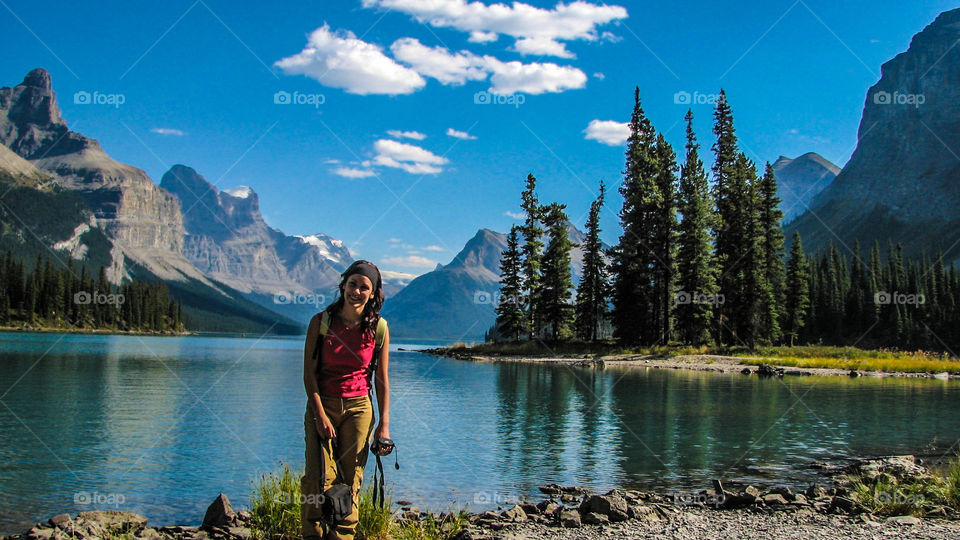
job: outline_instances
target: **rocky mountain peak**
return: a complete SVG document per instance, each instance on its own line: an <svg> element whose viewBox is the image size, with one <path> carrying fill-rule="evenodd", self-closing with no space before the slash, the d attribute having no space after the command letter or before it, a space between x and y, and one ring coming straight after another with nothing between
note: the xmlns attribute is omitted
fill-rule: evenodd
<svg viewBox="0 0 960 540"><path fill-rule="evenodd" d="M49 154L55 144L60 151L53 154L76 151L95 143L68 131L59 109L49 73L40 67L28 73L23 82L14 87L0 87L0 142L27 159Z"/></svg>
<svg viewBox="0 0 960 540"><path fill-rule="evenodd" d="M885 246L888 241L903 242L908 256L948 248L960 237L956 224L960 202L960 185L955 181L960 173L960 132L955 128L960 122L960 48L955 46L960 37L960 8L941 14L911 40L909 48L882 65L880 79L867 91L858 132L858 144L849 161L831 184L813 199L810 212L799 216L787 231L788 237L795 229L802 234L805 248L815 249L837 240L849 245L857 238L864 247L876 241Z"/></svg>
<svg viewBox="0 0 960 540"><path fill-rule="evenodd" d="M35 87L52 93L52 82L50 74L43 68L37 68L30 71L25 77L20 86L26 86Z"/></svg>

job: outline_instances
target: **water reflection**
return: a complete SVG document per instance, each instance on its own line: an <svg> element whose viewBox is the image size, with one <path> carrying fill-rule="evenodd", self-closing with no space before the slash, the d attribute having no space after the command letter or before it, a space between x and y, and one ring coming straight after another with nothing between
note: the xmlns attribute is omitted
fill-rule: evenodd
<svg viewBox="0 0 960 540"><path fill-rule="evenodd" d="M904 379L794 378L761 380L743 375L621 367L601 369L533 364L465 362L394 349L391 354L392 406L391 435L399 445L401 470L387 469L393 497L441 511L458 504L481 510L520 496L538 496L537 487L546 483L577 484L604 490L616 486L645 489L668 487L703 489L716 477L747 482L804 484L814 476L809 463L832 456L905 452L948 447L960 436L960 382ZM166 338L40 334L0 334L0 533L10 533L57 513L91 510L73 499L79 491L124 495L123 508L147 515L153 524L197 524L216 493L225 492L238 508L247 505L253 479L285 462L300 468L303 457L302 339Z"/></svg>

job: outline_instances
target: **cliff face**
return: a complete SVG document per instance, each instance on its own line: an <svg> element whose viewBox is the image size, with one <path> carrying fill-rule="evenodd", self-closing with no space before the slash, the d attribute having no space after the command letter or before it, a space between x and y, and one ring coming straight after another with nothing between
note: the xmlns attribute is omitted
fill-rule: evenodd
<svg viewBox="0 0 960 540"><path fill-rule="evenodd" d="M788 226L788 235L797 229L802 234L805 247L823 247L828 241L849 243L858 238L868 249L875 239L884 245L889 241L902 242L907 253L915 255L924 250L946 249L958 239L960 186L960 48L954 47L960 36L960 9L943 13L913 38L908 49L882 65L880 80L867 92L858 135L858 145L850 160L832 183L814 199L810 210Z"/></svg>
<svg viewBox="0 0 960 540"><path fill-rule="evenodd" d="M186 224L184 243L184 255L203 272L241 291L272 295L284 292L308 294L335 289L339 275L352 260L342 243L324 235L306 236L289 236L267 225L260 212L258 195L246 186L220 191L192 168L176 164L162 178L160 186L177 196Z"/></svg>
<svg viewBox="0 0 960 540"><path fill-rule="evenodd" d="M154 184L144 171L115 161L104 152L97 141L70 130L61 116L49 74L44 69L34 69L17 86L0 88L0 142L40 169L51 174L59 185L81 195L92 209L99 225L108 235L130 250L161 250L179 253L182 249L183 225L174 198Z"/></svg>

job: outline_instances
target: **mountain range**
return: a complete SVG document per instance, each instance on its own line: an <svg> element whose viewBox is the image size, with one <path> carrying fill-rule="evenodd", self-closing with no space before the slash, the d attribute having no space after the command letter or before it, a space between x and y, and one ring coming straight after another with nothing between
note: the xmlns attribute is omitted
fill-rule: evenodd
<svg viewBox="0 0 960 540"><path fill-rule="evenodd" d="M953 249L960 240L960 132L960 52L955 46L960 38L960 8L943 13L913 38L907 50L882 65L880 80L867 91L858 132L858 144L849 161L830 184L812 199L809 209L786 226L787 239L796 231L801 233L805 250L820 250L832 242L852 249L854 240L858 240L865 251L877 241L885 252L888 242L903 244L905 255L912 256L944 250L946 262L960 260L960 253Z"/></svg>
<svg viewBox="0 0 960 540"><path fill-rule="evenodd" d="M17 86L0 88L0 222L0 247L30 261L39 253L78 260L95 276L101 266L114 284L134 278L165 281L173 296L183 300L185 323L196 330L289 333L301 333L309 316L333 299L340 272L354 260L343 242L320 232L293 236L268 225L260 212L258 195L247 186L219 189L188 165L174 165L157 184L142 170L112 159L94 139L70 130L58 107L50 76L44 69L34 69ZM945 12L912 39L908 49L883 65L880 80L867 91L856 150L842 170L816 153L777 159L773 166L778 181L787 238L799 231L809 252L833 242L849 247L856 239L866 248L873 243L902 242L907 256L944 250L948 261L960 260L952 248L960 242L960 129L960 47L960 9ZM506 235L482 227L450 262L410 281L385 271L384 288L389 299L383 310L395 335L408 338L476 339L492 326L499 282L499 265ZM583 250L572 252L573 281L578 282ZM584 235L568 223L571 241L581 243Z"/></svg>

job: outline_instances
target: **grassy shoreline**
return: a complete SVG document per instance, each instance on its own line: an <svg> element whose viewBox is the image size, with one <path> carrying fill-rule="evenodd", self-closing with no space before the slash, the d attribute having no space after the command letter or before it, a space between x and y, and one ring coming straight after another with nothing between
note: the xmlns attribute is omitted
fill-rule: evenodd
<svg viewBox="0 0 960 540"><path fill-rule="evenodd" d="M765 347L755 350L749 350L743 347L719 347L665 346L634 348L622 347L612 342L592 343L575 342L555 344L536 342L509 342L505 343L487 343L476 345L455 344L449 347L425 350L430 353L462 358L523 361L554 360L558 361L583 362L586 358L619 364L642 360L645 366L656 365L659 360L667 367L676 367L676 360L695 366L712 365L719 362L746 367L766 364L778 367L819 370L850 372L881 374L933 375L938 374L960 375L960 360L947 354L928 351L906 351L813 345L786 347Z"/></svg>
<svg viewBox="0 0 960 540"><path fill-rule="evenodd" d="M49 333L82 334L119 335L138 335L161 336L179 336L192 335L196 332L186 331L181 332L167 331L131 330L87 328L66 328L41 326L37 327L25 326L0 326L0 332L13 333Z"/></svg>

